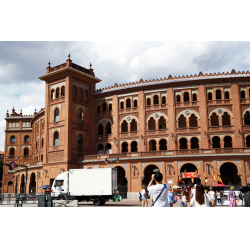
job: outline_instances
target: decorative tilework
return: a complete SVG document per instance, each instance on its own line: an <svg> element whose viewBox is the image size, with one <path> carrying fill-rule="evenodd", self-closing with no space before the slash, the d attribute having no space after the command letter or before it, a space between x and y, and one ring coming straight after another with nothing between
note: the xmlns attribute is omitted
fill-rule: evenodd
<svg viewBox="0 0 250 250"><path fill-rule="evenodd" d="M196 111L192 110L184 110L182 111L177 115L176 120L177 121L180 116L180 115L184 115L187 119L188 118L193 114L195 114L198 118L199 120L200 118L200 117L198 113Z"/></svg>
<svg viewBox="0 0 250 250"><path fill-rule="evenodd" d="M162 115L166 120L167 122L168 120L168 118L166 114L160 112L156 112L148 116L148 117L146 121L147 124L149 120L152 116L157 122L159 120Z"/></svg>
<svg viewBox="0 0 250 250"><path fill-rule="evenodd" d="M111 125L113 124L111 120L106 118L107 119L103 119L98 122L96 126L97 128L101 122L104 127L106 126L109 121Z"/></svg>
<svg viewBox="0 0 250 250"><path fill-rule="evenodd" d="M192 161L197 164L200 169L200 161Z"/></svg>
<svg viewBox="0 0 250 250"><path fill-rule="evenodd" d="M134 119L137 121L137 125L139 125L139 121L138 118L132 115L127 115L129 116L125 116L120 122L120 126L125 119L128 123L132 122L133 118Z"/></svg>
<svg viewBox="0 0 250 250"><path fill-rule="evenodd" d="M211 110L209 114L209 119L213 112L214 114L214 111L217 115L221 117L225 111L226 112L229 113L232 117L233 119L233 115L231 111L227 109L223 108L218 108Z"/></svg>

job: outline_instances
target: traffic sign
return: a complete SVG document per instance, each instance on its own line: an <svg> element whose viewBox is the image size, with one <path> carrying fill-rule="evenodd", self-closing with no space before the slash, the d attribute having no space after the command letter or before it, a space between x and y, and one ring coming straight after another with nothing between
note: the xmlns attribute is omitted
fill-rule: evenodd
<svg viewBox="0 0 250 250"><path fill-rule="evenodd" d="M14 162L14 161L12 161L9 163L9 167L12 169L17 166L16 165Z"/></svg>

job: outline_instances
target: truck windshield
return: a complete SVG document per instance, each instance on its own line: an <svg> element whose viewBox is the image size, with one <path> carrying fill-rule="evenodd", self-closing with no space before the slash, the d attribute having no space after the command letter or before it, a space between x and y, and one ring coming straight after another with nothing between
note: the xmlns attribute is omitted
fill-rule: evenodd
<svg viewBox="0 0 250 250"><path fill-rule="evenodd" d="M57 186L63 186L64 184L64 180L57 180Z"/></svg>

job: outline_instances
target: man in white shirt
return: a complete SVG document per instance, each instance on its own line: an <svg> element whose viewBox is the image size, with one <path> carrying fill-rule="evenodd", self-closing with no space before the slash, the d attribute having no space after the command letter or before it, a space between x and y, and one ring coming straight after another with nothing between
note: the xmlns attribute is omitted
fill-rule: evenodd
<svg viewBox="0 0 250 250"><path fill-rule="evenodd" d="M152 178L147 188L150 193L153 197L153 200L156 201L154 205L154 207L169 207L168 198L168 191L170 190L169 185L168 185L163 181L163 177L161 173L160 172L156 172L158 173L152 175ZM152 184L154 180L156 181L156 185L152 186ZM165 187L164 190L163 188L164 186L165 183ZM157 202L156 200L159 195ZM162 189L164 191L161 193ZM160 192L161 194L161 195L159 197Z"/></svg>

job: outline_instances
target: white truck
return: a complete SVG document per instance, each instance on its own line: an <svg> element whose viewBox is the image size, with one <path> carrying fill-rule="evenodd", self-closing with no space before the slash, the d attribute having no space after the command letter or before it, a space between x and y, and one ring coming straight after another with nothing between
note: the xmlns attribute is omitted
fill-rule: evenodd
<svg viewBox="0 0 250 250"><path fill-rule="evenodd" d="M62 173L58 175L55 179L51 188L51 196L57 199L63 199L67 200L70 199L74 199L80 201L93 201L93 204L97 206L100 205L104 205L106 201L112 198L117 192L117 170L110 168L103 168L99 169L72 169L68 171Z"/></svg>

